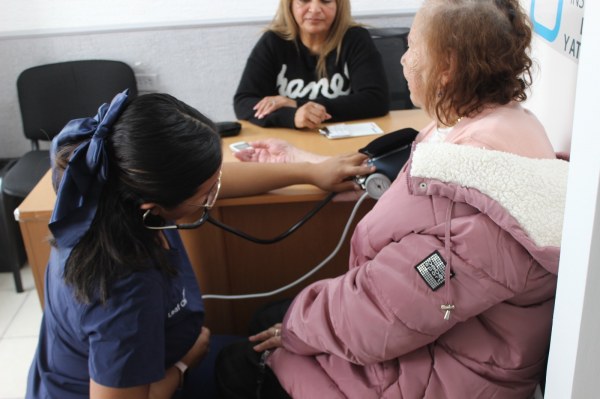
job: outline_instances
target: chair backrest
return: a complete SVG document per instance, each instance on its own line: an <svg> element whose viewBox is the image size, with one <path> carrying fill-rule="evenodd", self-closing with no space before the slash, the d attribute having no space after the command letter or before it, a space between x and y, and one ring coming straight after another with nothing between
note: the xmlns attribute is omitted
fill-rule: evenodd
<svg viewBox="0 0 600 399"><path fill-rule="evenodd" d="M36 66L25 70L20 74L17 80L17 88L24 131L25 136L37 147L37 140L50 140L61 131L67 122L73 119L95 115L100 105L111 100L119 92L129 88L131 97L135 97L137 93L137 86L135 76L131 67L124 62L108 60L80 60Z"/></svg>
<svg viewBox="0 0 600 399"><path fill-rule="evenodd" d="M409 28L371 28L369 31L374 42L382 57L388 83L391 103L390 108L394 110L415 108L410 99L410 94L406 80L403 74L403 69L400 63L400 59L408 47L408 38Z"/></svg>

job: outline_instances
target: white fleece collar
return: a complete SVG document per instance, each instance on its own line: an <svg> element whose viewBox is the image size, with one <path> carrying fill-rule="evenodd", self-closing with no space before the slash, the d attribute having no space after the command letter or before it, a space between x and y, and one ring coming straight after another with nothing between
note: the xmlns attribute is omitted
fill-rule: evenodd
<svg viewBox="0 0 600 399"><path fill-rule="evenodd" d="M516 219L534 242L539 246L560 246L565 203L568 168L568 162L557 159L534 159L503 152L447 143L419 143L412 155L411 176L438 180L476 189L496 201Z"/></svg>

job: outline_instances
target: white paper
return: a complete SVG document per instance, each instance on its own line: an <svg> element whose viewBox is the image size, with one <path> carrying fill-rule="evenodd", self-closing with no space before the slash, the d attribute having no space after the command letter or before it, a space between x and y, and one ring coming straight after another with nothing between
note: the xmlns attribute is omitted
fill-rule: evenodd
<svg viewBox="0 0 600 399"><path fill-rule="evenodd" d="M383 133L382 129L374 122L368 122L366 123L344 124L345 123L331 125L318 131L329 139L335 139L361 136L379 134Z"/></svg>

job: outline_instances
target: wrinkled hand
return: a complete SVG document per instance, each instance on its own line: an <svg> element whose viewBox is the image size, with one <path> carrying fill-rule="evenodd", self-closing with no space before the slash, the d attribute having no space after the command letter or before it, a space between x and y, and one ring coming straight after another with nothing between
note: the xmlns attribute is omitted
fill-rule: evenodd
<svg viewBox="0 0 600 399"><path fill-rule="evenodd" d="M315 165L318 170L315 176L314 184L325 191L335 192L354 191L360 191L361 187L354 181L354 176L360 176L369 174L375 171L375 166L368 166L365 162L368 158L365 154L359 153L350 153L352 154L341 155L329 158Z"/></svg>
<svg viewBox="0 0 600 399"><path fill-rule="evenodd" d="M323 105L313 102L308 102L303 105L297 109L294 119L295 127L299 129L304 128L315 129L321 126L323 122L331 118L331 116Z"/></svg>
<svg viewBox="0 0 600 399"><path fill-rule="evenodd" d="M235 157L244 162L280 163L307 162L317 163L323 161L329 157L323 156L299 149L285 140L272 138L249 143L252 147L234 153Z"/></svg>
<svg viewBox="0 0 600 399"><path fill-rule="evenodd" d="M258 119L262 119L266 116L275 111L283 107L291 107L295 108L297 106L296 101L283 96L278 95L276 96L267 96L260 100L253 108L255 112L254 118L255 117Z"/></svg>
<svg viewBox="0 0 600 399"><path fill-rule="evenodd" d="M270 349L274 349L282 346L281 333L282 323L277 323L269 328L255 335L249 337L250 342L260 342L252 348L256 351L261 352Z"/></svg>
<svg viewBox="0 0 600 399"><path fill-rule="evenodd" d="M207 327L202 327L201 331L196 341L192 347L181 360L186 364L191 367L198 363L208 352L210 339L210 331Z"/></svg>

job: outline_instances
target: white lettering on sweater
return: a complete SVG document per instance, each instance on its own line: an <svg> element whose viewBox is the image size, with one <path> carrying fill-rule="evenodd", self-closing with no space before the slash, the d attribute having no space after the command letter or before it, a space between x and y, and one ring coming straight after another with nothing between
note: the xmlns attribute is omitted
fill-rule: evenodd
<svg viewBox="0 0 600 399"><path fill-rule="evenodd" d="M277 86L280 95L293 99L300 98L304 98L308 97L309 100L315 100L320 94L324 97L331 99L350 94L350 87L344 90L345 77L349 80L349 74L347 64L344 65L344 77L339 73L335 73L330 79L322 78L318 81L312 81L307 83L302 79L296 79L288 80L285 75L287 70L287 65L283 64L280 72L277 77Z"/></svg>

